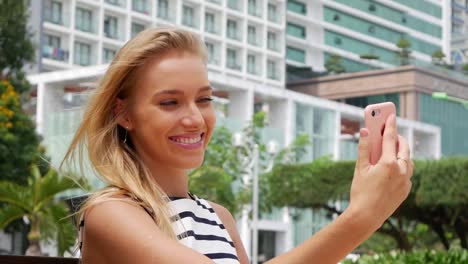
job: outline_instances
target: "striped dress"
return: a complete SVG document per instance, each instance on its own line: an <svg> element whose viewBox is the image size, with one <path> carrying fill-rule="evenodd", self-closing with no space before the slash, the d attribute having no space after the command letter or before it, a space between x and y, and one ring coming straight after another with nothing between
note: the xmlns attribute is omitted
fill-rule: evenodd
<svg viewBox="0 0 468 264"><path fill-rule="evenodd" d="M172 225L180 243L206 256L211 259L216 263L221 264L239 264L239 262L233 242L228 232L210 204L205 200L197 197L191 194L189 198L170 197L171 201L168 204L169 208L174 215L171 220L173 221Z"/></svg>
<svg viewBox="0 0 468 264"><path fill-rule="evenodd" d="M180 243L206 256L218 264L239 264L239 262L234 244L228 232L217 215L212 207L207 201L189 193L190 198L184 197L170 197L168 204L169 210L172 214L172 227ZM81 252L83 241L82 239L85 223L84 219L81 218L79 232L79 249Z"/></svg>

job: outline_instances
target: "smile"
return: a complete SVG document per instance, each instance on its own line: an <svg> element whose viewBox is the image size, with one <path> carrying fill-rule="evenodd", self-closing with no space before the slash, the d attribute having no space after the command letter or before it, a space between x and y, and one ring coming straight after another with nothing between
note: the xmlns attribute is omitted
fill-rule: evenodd
<svg viewBox="0 0 468 264"><path fill-rule="evenodd" d="M194 149L203 146L204 133L202 133L197 136L175 136L169 137L170 140L180 146L184 148Z"/></svg>

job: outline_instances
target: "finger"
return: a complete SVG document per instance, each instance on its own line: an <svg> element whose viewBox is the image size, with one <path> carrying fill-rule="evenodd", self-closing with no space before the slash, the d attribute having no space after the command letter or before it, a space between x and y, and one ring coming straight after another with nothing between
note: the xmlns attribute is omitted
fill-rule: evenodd
<svg viewBox="0 0 468 264"><path fill-rule="evenodd" d="M399 135L398 136L398 147L399 145L397 157L401 157L404 158L409 161L410 156L410 152L409 145L407 141L403 136Z"/></svg>
<svg viewBox="0 0 468 264"><path fill-rule="evenodd" d="M360 133L360 138L358 148L358 157L357 166L360 170L365 169L370 165L370 162L369 157L370 159L369 139L368 137L369 133L367 129L365 128L361 128Z"/></svg>
<svg viewBox="0 0 468 264"><path fill-rule="evenodd" d="M413 175L414 169L414 165L415 167L413 160L408 161L410 162L409 167L409 175L408 175L410 179Z"/></svg>
<svg viewBox="0 0 468 264"><path fill-rule="evenodd" d="M383 160L388 162L393 161L396 159L396 143L397 137L396 118L394 114L391 114L387 119L386 121L384 133L383 137L382 150L382 156Z"/></svg>

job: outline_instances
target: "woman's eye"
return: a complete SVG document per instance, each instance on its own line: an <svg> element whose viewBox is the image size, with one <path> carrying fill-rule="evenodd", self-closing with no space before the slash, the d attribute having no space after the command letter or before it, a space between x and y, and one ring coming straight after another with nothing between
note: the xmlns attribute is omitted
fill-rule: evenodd
<svg viewBox="0 0 468 264"><path fill-rule="evenodd" d="M163 101L159 103L161 106L170 106L177 105L177 101L175 100L165 100L167 101Z"/></svg>
<svg viewBox="0 0 468 264"><path fill-rule="evenodd" d="M203 103L208 103L214 100L212 99L214 98L208 97L204 97L206 98L200 98L198 101L198 102Z"/></svg>

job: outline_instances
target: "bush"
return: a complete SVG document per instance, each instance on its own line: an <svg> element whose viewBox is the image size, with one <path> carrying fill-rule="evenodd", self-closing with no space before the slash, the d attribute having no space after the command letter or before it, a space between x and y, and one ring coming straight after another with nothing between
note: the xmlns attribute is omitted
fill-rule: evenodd
<svg viewBox="0 0 468 264"><path fill-rule="evenodd" d="M343 261L342 264L350 264L354 263L361 264L413 264L411 263L417 264L421 263L428 264L445 264L468 263L468 250L433 251L426 250L422 251L416 251L407 253L397 252L397 251L385 254L367 255L360 257L357 261L347 260Z"/></svg>

